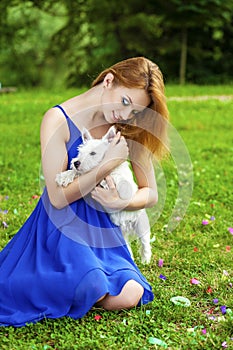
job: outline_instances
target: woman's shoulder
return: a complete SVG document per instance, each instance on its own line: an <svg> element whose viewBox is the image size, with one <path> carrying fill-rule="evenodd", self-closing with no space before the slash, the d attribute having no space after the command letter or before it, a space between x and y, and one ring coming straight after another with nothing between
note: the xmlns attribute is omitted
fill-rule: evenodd
<svg viewBox="0 0 233 350"><path fill-rule="evenodd" d="M44 115L42 121L42 125L45 124L50 125L54 127L54 126L58 126L64 123L65 117L64 113L62 113L62 110L57 106L50 108Z"/></svg>
<svg viewBox="0 0 233 350"><path fill-rule="evenodd" d="M64 114L61 109L53 107L54 108L51 108L44 114L41 125L41 133L44 134L48 134L53 133L57 130L58 130L60 135L63 134L65 139L69 138L69 130L67 125L66 118Z"/></svg>

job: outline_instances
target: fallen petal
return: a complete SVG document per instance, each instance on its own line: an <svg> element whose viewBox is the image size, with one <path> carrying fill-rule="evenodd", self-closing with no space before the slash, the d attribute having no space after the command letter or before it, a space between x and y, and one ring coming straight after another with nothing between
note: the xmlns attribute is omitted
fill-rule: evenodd
<svg viewBox="0 0 233 350"><path fill-rule="evenodd" d="M165 280L166 280L166 276L165 276L161 274L159 276L160 279Z"/></svg>
<svg viewBox="0 0 233 350"><path fill-rule="evenodd" d="M220 245L221 244L217 244L213 245L214 248L218 248Z"/></svg>
<svg viewBox="0 0 233 350"><path fill-rule="evenodd" d="M188 328L187 331L188 332L192 333L193 332L196 330L193 328Z"/></svg>
<svg viewBox="0 0 233 350"><path fill-rule="evenodd" d="M164 260L163 259L159 259L158 263L158 267L163 267Z"/></svg>
<svg viewBox="0 0 233 350"><path fill-rule="evenodd" d="M190 281L190 283L196 285L200 284L200 281L198 279L194 278L193 277Z"/></svg>
<svg viewBox="0 0 233 350"><path fill-rule="evenodd" d="M223 275L228 276L229 276L229 273L225 270L223 270Z"/></svg>
<svg viewBox="0 0 233 350"><path fill-rule="evenodd" d="M225 305L222 305L220 308L221 311L223 315L227 313L226 312L227 309Z"/></svg>
<svg viewBox="0 0 233 350"><path fill-rule="evenodd" d="M3 226L4 228L8 228L8 224L4 221L2 221Z"/></svg>
<svg viewBox="0 0 233 350"><path fill-rule="evenodd" d="M180 296L176 296L174 297L173 297L169 300L172 302L176 305L187 307L189 307L191 304L190 300L188 298Z"/></svg>
<svg viewBox="0 0 233 350"><path fill-rule="evenodd" d="M148 340L149 343L153 345L156 345L161 346L165 348L169 347L168 346L165 342L157 338L151 337L149 337Z"/></svg>
<svg viewBox="0 0 233 350"><path fill-rule="evenodd" d="M99 315L95 315L94 318L97 322L98 321L103 317Z"/></svg>
<svg viewBox="0 0 233 350"><path fill-rule="evenodd" d="M203 220L202 223L202 225L208 225L209 223L209 221L207 220Z"/></svg>

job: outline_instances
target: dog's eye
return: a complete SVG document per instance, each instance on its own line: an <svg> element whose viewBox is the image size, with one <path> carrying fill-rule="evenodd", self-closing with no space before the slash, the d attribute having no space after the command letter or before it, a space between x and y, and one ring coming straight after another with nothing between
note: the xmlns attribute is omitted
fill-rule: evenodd
<svg viewBox="0 0 233 350"><path fill-rule="evenodd" d="M93 151L89 154L92 156L96 155L96 152Z"/></svg>

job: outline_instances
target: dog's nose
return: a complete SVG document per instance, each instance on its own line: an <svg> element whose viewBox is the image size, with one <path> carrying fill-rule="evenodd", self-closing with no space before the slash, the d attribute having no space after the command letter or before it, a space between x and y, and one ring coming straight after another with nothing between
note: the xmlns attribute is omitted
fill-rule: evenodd
<svg viewBox="0 0 233 350"><path fill-rule="evenodd" d="M80 161L76 161L73 163L76 169L78 169L79 165L81 164Z"/></svg>

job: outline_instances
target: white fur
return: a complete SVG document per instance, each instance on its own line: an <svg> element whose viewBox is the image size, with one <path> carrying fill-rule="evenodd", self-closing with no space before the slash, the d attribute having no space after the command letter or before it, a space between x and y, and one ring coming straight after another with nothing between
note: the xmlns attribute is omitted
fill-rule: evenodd
<svg viewBox="0 0 233 350"><path fill-rule="evenodd" d="M102 139L93 139L89 132L85 128L82 134L83 144L78 147L78 153L77 157L72 159L71 164L71 169L56 175L56 181L59 186L63 186L65 187L74 180L74 178L89 171L97 166L102 160L111 140L115 135L115 128L111 127L108 132L104 135ZM143 263L149 263L151 258L150 233L150 226L148 217L145 209L134 211L129 211L123 210L118 212L110 213L110 217L113 223L121 227L122 231L130 252L133 258L132 251L130 247L130 241L133 236L137 236L139 238L141 246L141 259ZM111 172L111 176L114 180L117 191L122 199L131 199L138 189L127 161L125 161ZM104 189L109 187L104 179L100 184ZM76 162L79 162L78 167L74 166Z"/></svg>

